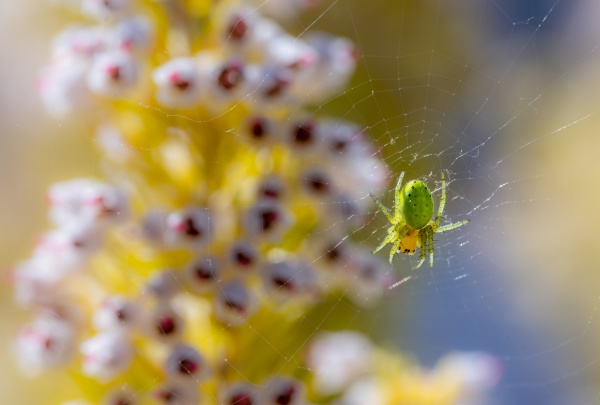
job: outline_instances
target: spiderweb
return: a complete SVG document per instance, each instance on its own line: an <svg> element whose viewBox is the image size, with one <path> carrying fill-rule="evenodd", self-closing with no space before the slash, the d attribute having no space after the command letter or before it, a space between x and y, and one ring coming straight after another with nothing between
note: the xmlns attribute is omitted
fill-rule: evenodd
<svg viewBox="0 0 600 405"><path fill-rule="evenodd" d="M501 358L506 375L491 396L499 403L595 403L600 393L596 383L599 356L595 344L599 330L596 314L600 290L593 282L598 278L588 274L600 263L594 252L594 221L584 221L587 205L578 203L582 197L598 203L598 196L585 190L595 187L594 158L585 154L598 104L589 91L597 86L592 67L597 66L598 33L585 10L593 2L560 0L496 1L489 0L428 1L416 6L406 2L370 2L337 0L326 3L289 24L300 39L309 28L351 37L361 51L357 72L348 88L338 96L312 108L314 116L336 116L363 125L375 145L375 153L388 165L387 186L378 196L391 208L394 187L399 171L406 171L406 180L420 178L433 188L436 207L440 197L440 171L446 172L447 198L443 224L470 218L469 225L435 237L435 265L413 270L418 256L396 256L393 263L394 275L400 282L375 309L359 309L343 300L303 320L317 333L330 327L347 327L368 330L383 329L377 340L392 343L431 366L445 353L455 350L484 350ZM372 250L385 236L389 222L373 207L366 222L350 230L343 236ZM573 181L576 190L568 189L569 180L582 177L589 182ZM581 172L577 155L591 167ZM334 226L343 226L353 218L338 220ZM386 248L377 255L387 260ZM59 169L53 169L58 180L62 175ZM50 132L61 132L61 127L52 127ZM566 186L565 194L555 192ZM573 142L580 148L568 149ZM574 228L580 223L588 228Z"/></svg>

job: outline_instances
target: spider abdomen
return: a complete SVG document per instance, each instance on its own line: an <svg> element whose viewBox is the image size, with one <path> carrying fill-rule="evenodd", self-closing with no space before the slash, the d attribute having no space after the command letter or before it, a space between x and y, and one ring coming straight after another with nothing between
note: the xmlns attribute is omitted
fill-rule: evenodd
<svg viewBox="0 0 600 405"><path fill-rule="evenodd" d="M413 180L405 184L401 192L400 206L402 217L410 228L417 230L421 229L427 225L431 219L433 214L433 200L430 192L426 185L421 180Z"/></svg>
<svg viewBox="0 0 600 405"><path fill-rule="evenodd" d="M410 230L402 240L397 251L405 254L412 255L416 252L416 249L418 244L418 240L419 230Z"/></svg>

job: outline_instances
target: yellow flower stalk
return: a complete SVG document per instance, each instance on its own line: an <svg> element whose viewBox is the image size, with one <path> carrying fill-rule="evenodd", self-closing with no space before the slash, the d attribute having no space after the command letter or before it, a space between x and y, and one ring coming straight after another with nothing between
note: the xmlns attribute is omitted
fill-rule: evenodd
<svg viewBox="0 0 600 405"><path fill-rule="evenodd" d="M357 305L373 306L396 279L390 267L344 235L364 224L372 207L368 194L386 187L387 169L373 149L365 130L348 121L313 114L305 106L322 102L343 90L355 67L357 51L349 40L311 31L299 37L287 34L281 22L311 3L297 0L246 1L187 1L81 0L75 3L86 17L81 25L69 28L55 39L51 59L40 75L39 92L51 113L84 119L102 157L106 179L73 179L52 186L48 193L50 219L54 226L15 271L16 300L32 310L33 321L22 329L15 344L17 361L24 371L33 375L60 368L77 382L83 397L72 404L132 405L143 404L299 405L303 404L376 405L476 403L484 390L496 380L498 366L490 356L456 355L447 365L428 372L390 351L376 348L366 337L353 332L314 334L318 326L302 322L314 304L347 297Z"/></svg>

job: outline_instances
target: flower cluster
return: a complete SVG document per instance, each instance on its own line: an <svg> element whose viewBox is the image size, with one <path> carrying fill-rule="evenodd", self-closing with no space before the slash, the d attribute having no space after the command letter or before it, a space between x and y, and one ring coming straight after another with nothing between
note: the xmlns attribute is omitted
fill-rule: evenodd
<svg viewBox="0 0 600 405"><path fill-rule="evenodd" d="M386 186L387 171L361 126L331 117L316 117L305 106L322 102L343 90L355 68L358 53L351 41L322 33L288 34L278 22L260 12L282 20L315 3L304 0L275 0L255 2L192 0L188 1L78 0L82 12L96 23L69 28L55 40L49 65L42 72L38 85L41 97L51 113L85 119L100 150L108 180L78 179L56 184L48 192L49 216L54 228L42 237L30 258L17 266L14 275L17 301L33 311L35 319L22 329L15 343L17 359L25 373L36 374L50 368L73 368L89 401L106 405L163 404L190 405L199 403L297 405L311 403L361 404L448 403L464 398L467 389L488 385L465 380L459 371L439 380L451 387L434 403L405 393L430 389L423 383L414 389L415 376L398 386L396 378L410 366L398 361L387 376L378 364L387 364L366 339L348 334L314 341L305 359L296 359L304 344L279 348L276 342L289 342L301 319L315 303L345 295L357 305L374 305L395 280L391 268L346 236L365 223L370 208L367 193ZM489 362L475 362L473 367L489 370Z"/></svg>

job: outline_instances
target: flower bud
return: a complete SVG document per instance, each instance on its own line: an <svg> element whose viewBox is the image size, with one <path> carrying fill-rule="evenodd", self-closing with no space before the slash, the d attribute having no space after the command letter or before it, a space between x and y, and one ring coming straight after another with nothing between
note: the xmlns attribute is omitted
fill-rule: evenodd
<svg viewBox="0 0 600 405"><path fill-rule="evenodd" d="M189 208L182 211L172 213L167 216L166 223L165 241L168 245L175 246L186 246L194 248L199 248L209 243L212 236L213 225L208 209L204 208Z"/></svg>
<svg viewBox="0 0 600 405"><path fill-rule="evenodd" d="M154 396L159 404L170 405L198 405L200 402L200 396L195 386L179 382L172 381L164 384L154 392Z"/></svg>
<svg viewBox="0 0 600 405"><path fill-rule="evenodd" d="M256 304L254 297L245 285L239 281L233 281L222 285L215 300L215 316L221 321L229 325L236 326L244 323L246 318L254 312Z"/></svg>
<svg viewBox="0 0 600 405"><path fill-rule="evenodd" d="M84 357L82 369L85 374L102 382L108 381L122 373L130 366L134 354L132 345L127 336L120 332L108 331L100 334L82 343L80 349Z"/></svg>
<svg viewBox="0 0 600 405"><path fill-rule="evenodd" d="M116 52L110 52L101 54L94 59L87 76L87 84L92 91L98 94L109 97L120 97L133 88L136 83L138 74L138 69L136 61L130 54L120 51Z"/></svg>
<svg viewBox="0 0 600 405"><path fill-rule="evenodd" d="M123 331L131 331L139 325L141 314L140 308L133 302L124 297L115 295L108 298L102 303L94 315L93 322L95 327L100 330Z"/></svg>
<svg viewBox="0 0 600 405"><path fill-rule="evenodd" d="M305 404L305 388L300 381L289 377L276 376L267 381L260 395L261 400L261 404L268 405L298 405Z"/></svg>
<svg viewBox="0 0 600 405"><path fill-rule="evenodd" d="M36 375L45 369L60 366L66 364L72 358L76 344L76 331L72 323L53 318L44 317L37 319L32 323L24 327L19 334L15 343L15 355L18 363L24 373L30 375Z"/></svg>
<svg viewBox="0 0 600 405"><path fill-rule="evenodd" d="M197 350L190 346L184 345L176 345L173 349L166 361L164 367L167 374L173 378L181 379L181 381L191 381L198 383L206 378L210 373L208 365L205 359Z"/></svg>
<svg viewBox="0 0 600 405"><path fill-rule="evenodd" d="M219 260L214 256L202 256L194 259L186 266L184 273L186 284L194 293L203 294L214 290L221 277L221 265Z"/></svg>
<svg viewBox="0 0 600 405"><path fill-rule="evenodd" d="M131 6L131 0L81 0L81 6L83 13L88 15L101 21L105 20L114 19L123 16L128 11Z"/></svg>
<svg viewBox="0 0 600 405"><path fill-rule="evenodd" d="M200 73L196 61L191 58L176 58L155 69L153 75L153 79L157 87L157 101L165 107L172 108L191 108L198 104L202 95L202 87Z"/></svg>

